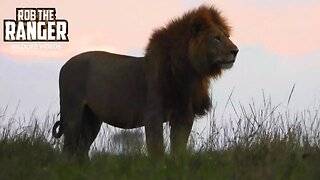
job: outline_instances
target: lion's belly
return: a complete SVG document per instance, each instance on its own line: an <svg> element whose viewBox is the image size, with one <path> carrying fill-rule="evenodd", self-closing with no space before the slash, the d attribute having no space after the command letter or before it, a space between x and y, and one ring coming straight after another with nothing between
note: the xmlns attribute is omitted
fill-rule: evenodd
<svg viewBox="0 0 320 180"><path fill-rule="evenodd" d="M93 104L89 101L88 105L97 117L102 121L110 125L121 128L129 129L144 126L143 119L143 109L144 109L142 104L135 106L130 106L130 104L125 105L113 99L109 99L111 100L111 102L107 100L103 102L101 100L100 102L95 100ZM114 100L114 103L112 103L112 100Z"/></svg>
<svg viewBox="0 0 320 180"><path fill-rule="evenodd" d="M118 114L114 114L110 113L109 116L105 117L106 118L102 117L101 120L104 122L115 127L127 129L130 129L144 126L142 113L130 112L128 113Z"/></svg>
<svg viewBox="0 0 320 180"><path fill-rule="evenodd" d="M102 121L116 127L123 128L134 128L143 126L143 113L145 102L145 78L143 60L139 59L120 56L120 59L115 60L114 54L113 56L108 56L103 60L96 61L92 60L87 77L86 98L88 105L99 118Z"/></svg>
<svg viewBox="0 0 320 180"><path fill-rule="evenodd" d="M92 110L99 118L102 121L116 127L123 128L134 128L139 127L143 125L143 112L145 104L145 91L143 86L139 86L139 81L135 86L125 87L129 83L125 81L116 83L109 81L109 83L104 84L100 84L99 87L91 87L93 91L88 91L86 99L88 105Z"/></svg>

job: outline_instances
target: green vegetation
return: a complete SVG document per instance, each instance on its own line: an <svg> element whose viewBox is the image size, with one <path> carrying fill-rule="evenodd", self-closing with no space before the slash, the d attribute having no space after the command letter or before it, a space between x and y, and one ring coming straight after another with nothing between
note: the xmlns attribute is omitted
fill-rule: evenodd
<svg viewBox="0 0 320 180"><path fill-rule="evenodd" d="M320 122L319 109L314 111L305 111L291 115L287 110L281 113L277 112L277 106L271 106L271 103L264 102L260 108L251 103L247 109L241 105L238 113L234 107L236 118L228 120L225 126L221 127L215 124L217 118L212 111L210 118L211 125L208 136L193 133L190 140L188 153L175 157L167 155L162 159L153 159L146 156L144 144L139 139L142 133L135 131L130 135L127 130L114 135L109 135L97 141L92 150L92 156L90 160L77 160L64 155L60 152L62 140L51 139L50 129L57 115L48 116L43 124L33 117L28 125L19 125L20 120L12 118L7 120L0 111L0 122L9 121L6 126L0 125L0 180L13 179L114 179L219 179L320 179ZM110 149L114 150L120 141L123 147L110 153ZM139 140L133 140L131 136L137 136ZM121 138L130 140L124 142ZM107 132L108 128L102 131Z"/></svg>

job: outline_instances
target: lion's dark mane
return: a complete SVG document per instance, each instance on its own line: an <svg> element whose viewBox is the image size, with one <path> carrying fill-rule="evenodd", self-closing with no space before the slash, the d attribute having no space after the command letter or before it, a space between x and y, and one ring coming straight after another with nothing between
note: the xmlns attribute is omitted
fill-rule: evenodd
<svg viewBox="0 0 320 180"><path fill-rule="evenodd" d="M222 73L220 68L215 69L211 76L206 76L197 74L190 64L190 60L188 56L188 46L190 39L197 35L198 31L207 26L211 26L216 25L223 28L227 32L231 31L223 18L217 10L213 7L203 6L186 14L181 18L174 20L165 27L159 29L154 32L149 41L146 51L146 68L147 76L154 76L157 80L161 92L164 100L163 105L167 110L171 110L183 113L184 109L191 103L193 108L193 111L196 116L200 116L205 115L207 111L209 111L212 105L208 90L210 85L210 77L216 78ZM202 21L198 21L199 18Z"/></svg>

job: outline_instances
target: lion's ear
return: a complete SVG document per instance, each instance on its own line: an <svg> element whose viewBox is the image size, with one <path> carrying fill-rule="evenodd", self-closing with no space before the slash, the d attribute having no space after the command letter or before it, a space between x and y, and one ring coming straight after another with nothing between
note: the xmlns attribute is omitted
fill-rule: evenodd
<svg viewBox="0 0 320 180"><path fill-rule="evenodd" d="M191 27L192 33L193 35L197 35L200 31L201 32L209 27L209 24L206 18L204 17L196 17L191 20L191 24L192 28Z"/></svg>

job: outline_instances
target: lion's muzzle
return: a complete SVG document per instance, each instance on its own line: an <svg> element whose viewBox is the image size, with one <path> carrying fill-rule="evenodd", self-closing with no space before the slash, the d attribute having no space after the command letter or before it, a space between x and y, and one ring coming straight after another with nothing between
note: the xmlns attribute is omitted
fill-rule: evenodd
<svg viewBox="0 0 320 180"><path fill-rule="evenodd" d="M235 59L239 51L239 50L235 45L234 49L233 49L229 52L234 56L234 60Z"/></svg>

